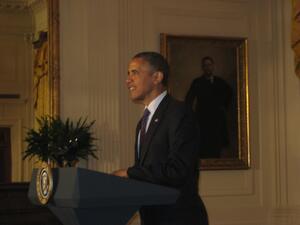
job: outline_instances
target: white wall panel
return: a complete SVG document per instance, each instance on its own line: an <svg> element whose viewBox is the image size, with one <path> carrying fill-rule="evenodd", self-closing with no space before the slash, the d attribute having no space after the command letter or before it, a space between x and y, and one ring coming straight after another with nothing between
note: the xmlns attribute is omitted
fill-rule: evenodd
<svg viewBox="0 0 300 225"><path fill-rule="evenodd" d="M130 58L138 52L144 50L144 33L140 31L143 29L143 11L139 9L143 8L143 1L135 0L125 0L123 1L119 1L119 60L120 63L119 68L119 81L120 79L119 87L120 111L119 115L120 127L120 167L125 168L132 164L134 159L134 144L136 124L140 117L141 107L134 104L129 100L128 90L125 84L125 81L127 77L127 69Z"/></svg>
<svg viewBox="0 0 300 225"><path fill-rule="evenodd" d="M30 39L28 39L32 30L32 24L31 17L28 11L24 10L10 12L0 11L0 94L16 94L21 97L18 99L0 99L0 126L11 127L12 159L12 181L15 182L29 181L32 169L34 165L34 161L22 160L22 155L25 148L24 140L27 129L31 127L32 121L32 103L31 99L32 95L32 48Z"/></svg>
<svg viewBox="0 0 300 225"><path fill-rule="evenodd" d="M282 73L284 89L283 97L285 101L285 104L279 107L284 107L284 116L283 120L285 131L282 135L286 138L283 149L286 153L286 157L282 159L284 162L284 166L286 166L286 170L281 174L282 178L286 177L288 181L284 182L287 190L287 200L288 206L294 206L294 212L298 212L297 220L300 225L300 217L299 219L300 211L300 180L298 171L300 171L300 135L299 131L300 123L300 79L294 73L293 55L290 46L290 30L291 6L288 1L282 1L281 7L278 7L282 16L282 34L282 54L280 59L283 65Z"/></svg>

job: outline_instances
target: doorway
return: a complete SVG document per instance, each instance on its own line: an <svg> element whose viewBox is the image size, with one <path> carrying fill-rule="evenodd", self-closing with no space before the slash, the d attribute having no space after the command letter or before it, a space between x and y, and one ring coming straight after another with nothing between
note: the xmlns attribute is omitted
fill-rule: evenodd
<svg viewBox="0 0 300 225"><path fill-rule="evenodd" d="M11 137L10 128L6 127L0 127L0 183L7 183L11 182Z"/></svg>

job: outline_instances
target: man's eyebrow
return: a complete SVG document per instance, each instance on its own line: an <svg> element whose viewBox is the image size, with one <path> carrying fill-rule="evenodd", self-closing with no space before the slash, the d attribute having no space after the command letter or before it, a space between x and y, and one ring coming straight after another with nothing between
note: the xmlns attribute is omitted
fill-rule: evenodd
<svg viewBox="0 0 300 225"><path fill-rule="evenodd" d="M127 73L128 75L132 73L138 73L138 70L136 69L129 69Z"/></svg>

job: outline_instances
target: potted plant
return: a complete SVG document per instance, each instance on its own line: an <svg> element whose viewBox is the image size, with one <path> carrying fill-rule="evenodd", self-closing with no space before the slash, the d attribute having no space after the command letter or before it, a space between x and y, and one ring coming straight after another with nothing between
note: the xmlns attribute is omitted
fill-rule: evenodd
<svg viewBox="0 0 300 225"><path fill-rule="evenodd" d="M61 167L69 167L73 166L81 159L86 159L90 156L97 158L95 154L96 149L93 143L94 139L91 129L95 121L87 122L87 119L82 120L81 118L75 123L68 118L65 121L58 117L45 116L37 119L39 129L29 129L25 140L27 143L27 147L24 153L23 159L30 158L30 159L35 156L40 160L47 163L52 162Z"/></svg>

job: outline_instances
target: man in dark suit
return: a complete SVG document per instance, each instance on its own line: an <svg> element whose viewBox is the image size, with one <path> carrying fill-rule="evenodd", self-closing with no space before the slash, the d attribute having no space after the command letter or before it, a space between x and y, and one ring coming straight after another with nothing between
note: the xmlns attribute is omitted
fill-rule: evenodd
<svg viewBox="0 0 300 225"><path fill-rule="evenodd" d="M195 113L199 127L201 130L201 147L200 158L219 158L227 151L225 151L229 146L229 136L227 122L228 110L231 103L232 95L232 89L226 81L220 77L214 75L214 61L211 57L207 56L202 59L202 66L203 74L195 79L193 81L190 88L187 93L185 101Z"/></svg>
<svg viewBox="0 0 300 225"><path fill-rule="evenodd" d="M145 105L144 115L138 124L136 132L135 157L135 164L131 167L114 172L116 176L127 177L175 188L180 191L180 195L176 203L171 205L155 206L142 207L140 211L141 220L143 225L208 225L208 220L206 210L204 205L198 194L198 174L199 148L198 131L192 116L192 112L188 110L184 103L177 101L167 94L167 87L169 72L169 67L167 62L159 53L151 52L143 52L134 56L129 64L128 75L126 82L133 102Z"/></svg>

